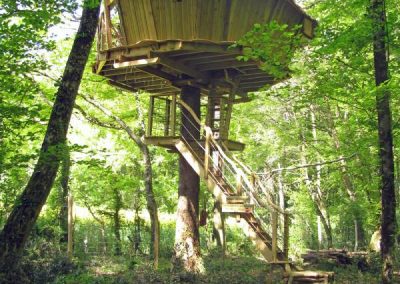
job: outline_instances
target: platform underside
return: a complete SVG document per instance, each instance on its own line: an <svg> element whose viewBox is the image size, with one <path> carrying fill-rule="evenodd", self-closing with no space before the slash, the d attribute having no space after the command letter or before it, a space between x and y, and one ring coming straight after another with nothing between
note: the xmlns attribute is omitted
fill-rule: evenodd
<svg viewBox="0 0 400 284"><path fill-rule="evenodd" d="M233 42L226 42L218 43L207 41L193 41L168 40L164 41L145 41L131 46L115 48L99 52L94 72L107 78L112 85L134 92L143 91L155 94L175 93L179 92L182 86L189 85L200 87L202 95L208 95L211 86L216 86L217 93L230 93L233 87L238 101L246 99L247 93L257 91L264 86L276 84L278 80L260 69L259 63L252 61L240 61L236 58L243 53L241 48L232 48Z"/></svg>

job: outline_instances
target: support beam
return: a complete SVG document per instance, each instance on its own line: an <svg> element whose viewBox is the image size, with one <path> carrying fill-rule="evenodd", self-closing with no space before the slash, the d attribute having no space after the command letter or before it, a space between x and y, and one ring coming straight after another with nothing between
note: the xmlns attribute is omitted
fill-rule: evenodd
<svg viewBox="0 0 400 284"><path fill-rule="evenodd" d="M222 205L220 201L216 200L215 200L214 204L213 227L213 236L215 240L218 247L222 249L222 254L225 255L226 246L225 227L225 220L224 215L222 212Z"/></svg>

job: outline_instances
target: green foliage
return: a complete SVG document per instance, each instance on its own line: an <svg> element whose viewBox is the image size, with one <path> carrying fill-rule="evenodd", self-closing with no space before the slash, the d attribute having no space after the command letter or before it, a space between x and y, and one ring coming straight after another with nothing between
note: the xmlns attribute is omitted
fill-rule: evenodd
<svg viewBox="0 0 400 284"><path fill-rule="evenodd" d="M301 26L289 27L285 24L280 24L275 21L272 21L265 24L255 24L252 30L248 32L232 46L237 47L243 47L243 55L238 56L238 60L248 61L249 60L261 61L263 70L277 78L286 78L289 72L288 67L289 64L293 58L295 50L301 45L301 39L302 35L299 33Z"/></svg>

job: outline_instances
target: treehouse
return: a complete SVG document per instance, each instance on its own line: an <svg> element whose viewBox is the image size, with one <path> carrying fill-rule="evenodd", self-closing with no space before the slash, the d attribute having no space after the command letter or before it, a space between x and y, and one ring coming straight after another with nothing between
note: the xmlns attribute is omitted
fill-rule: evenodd
<svg viewBox="0 0 400 284"><path fill-rule="evenodd" d="M267 261L288 265L289 216L285 209L277 206L268 187L242 163L230 154L231 150L242 151L245 145L229 139L229 128L234 104L250 101L247 93L256 91L267 84L273 85L280 80L260 69L260 62L238 60L238 56L243 55L243 47L231 47L257 23L267 23L273 21L293 27L299 25L305 38L313 37L314 21L292 0L105 0L98 28L98 52L94 72L106 78L110 84L128 91L144 93L150 97L147 128L145 138L145 143L168 148L179 153L196 174L206 181L207 186L221 206L220 213L235 215L243 227L245 233L251 238ZM264 210L264 218L257 216L256 207ZM223 227L217 229L223 243ZM180 162L180 167L184 170L185 164Z"/></svg>
<svg viewBox="0 0 400 284"><path fill-rule="evenodd" d="M273 20L290 26L301 25L304 37L313 37L313 20L308 16L291 0L117 0L105 0L98 31L98 56L94 71L108 79L110 84L131 91L143 91L151 94L150 114L146 138L147 143L168 147L172 147L179 136L179 126L177 121L176 96L184 86L193 86L200 90L203 104L207 105L205 121L214 131L218 138L225 141L230 150L243 150L244 145L228 140L229 127L233 104L248 101L247 93L255 91L267 84L271 85L279 80L259 69L259 62L236 60L243 51L238 47L234 48L230 47L257 23L265 23Z"/></svg>

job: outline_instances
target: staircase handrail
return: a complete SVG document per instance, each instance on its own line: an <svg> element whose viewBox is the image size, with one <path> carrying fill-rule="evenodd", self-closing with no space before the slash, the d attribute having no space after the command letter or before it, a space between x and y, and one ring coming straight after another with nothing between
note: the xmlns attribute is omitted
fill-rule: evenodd
<svg viewBox="0 0 400 284"><path fill-rule="evenodd" d="M222 148L221 144L226 148L226 147L223 143L218 143L218 141L214 138L212 129L208 126L202 123L200 119L190 106L184 102L180 99L177 99L177 102L185 108L199 125L204 128L205 133L209 135L209 138L225 161L229 163L237 172L247 186L252 192L247 192L251 195L252 199L256 201L258 206L265 207L269 206L276 211L281 214L290 214L286 210L282 209L273 202L270 195L260 181L259 177L252 171L240 161L235 157L231 155L232 159L228 156ZM255 190L255 184L254 185L249 181L248 177L244 172L251 176L255 178L255 182L257 182L260 187L262 191L266 196L266 204L258 198L258 195ZM236 162L236 163L232 160L233 158ZM226 151L230 154L229 150ZM240 167L237 166L239 163ZM244 170L240 169L243 168Z"/></svg>

